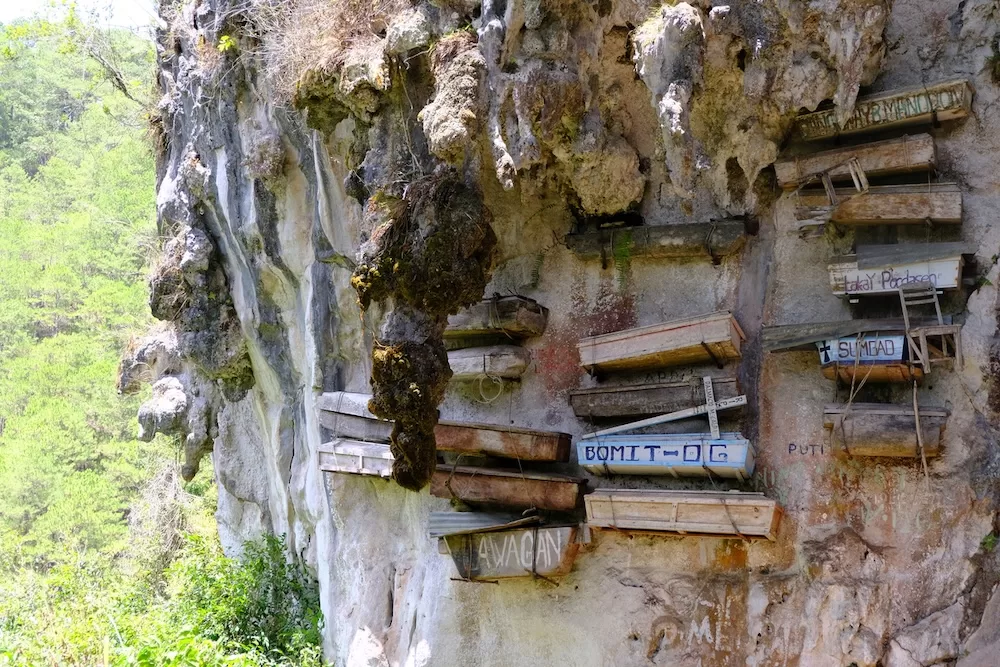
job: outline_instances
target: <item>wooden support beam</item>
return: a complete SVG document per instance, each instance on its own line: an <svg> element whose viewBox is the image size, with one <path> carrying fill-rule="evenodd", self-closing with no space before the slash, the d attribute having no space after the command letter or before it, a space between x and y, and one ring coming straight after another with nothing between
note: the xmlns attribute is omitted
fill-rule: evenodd
<svg viewBox="0 0 1000 667"><path fill-rule="evenodd" d="M576 416L589 419L627 418L674 412L706 403L702 378L692 378L687 381L680 382L617 386L607 386L573 391L569 396ZM725 400L739 395L738 383L734 377L714 378L714 392L717 400Z"/></svg>
<svg viewBox="0 0 1000 667"><path fill-rule="evenodd" d="M530 361L530 353L518 345L495 345L493 346L477 347L448 351L449 364L453 372L452 380L461 381L476 380L485 375L506 379L519 379L527 368Z"/></svg>
<svg viewBox="0 0 1000 667"><path fill-rule="evenodd" d="M968 79L955 79L937 83L887 91L861 97L855 103L854 111L842 127L836 120L836 110L832 108L799 116L795 122L799 135L807 141L833 138L842 135L879 131L890 128L963 118L970 113L974 89Z"/></svg>
<svg viewBox="0 0 1000 667"><path fill-rule="evenodd" d="M858 193L855 189L841 188L836 190L838 203L830 215L830 221L844 226L885 224L889 225L936 224L962 224L962 194L956 183L935 183L933 184L880 186L870 187L866 193ZM822 190L802 191L792 197L797 205L810 210L828 204L830 200Z"/></svg>
<svg viewBox="0 0 1000 667"><path fill-rule="evenodd" d="M445 339L452 339L500 334L516 339L521 339L543 335L547 324L548 310L531 299L520 296L507 296L494 299L487 299L455 315L450 316L444 335Z"/></svg>
<svg viewBox="0 0 1000 667"><path fill-rule="evenodd" d="M690 259L694 258L713 259L729 256L739 251L745 242L745 223L741 220L725 220L716 222L671 224L595 230L566 236L566 245L575 253L586 258L602 258L612 264L617 256L640 256L658 259Z"/></svg>
<svg viewBox="0 0 1000 667"><path fill-rule="evenodd" d="M722 362L740 357L740 348L745 337L739 325L728 310L707 315L632 329L581 339L578 345L582 366L589 371L613 371L693 364L708 361Z"/></svg>
<svg viewBox="0 0 1000 667"><path fill-rule="evenodd" d="M840 446L845 453L856 456L900 457L920 458L916 428L916 415L913 407L870 403L854 403L849 406L837 404L826 405L824 412L824 427L831 431L833 443ZM943 433L949 414L949 410L933 407L919 407L920 424L925 454L929 457L939 455Z"/></svg>
<svg viewBox="0 0 1000 667"><path fill-rule="evenodd" d="M623 490L599 489L584 497L588 524L592 526L625 530L649 531L734 537L775 539L781 511L776 501L766 498L762 493L649 490Z"/></svg>
<svg viewBox="0 0 1000 667"><path fill-rule="evenodd" d="M827 173L832 181L852 181L849 161L855 158L868 178L903 173L929 170L935 166L936 155L933 137L928 134L918 134L887 140L780 159L774 163L778 184L785 189L794 189L816 178L818 174Z"/></svg>
<svg viewBox="0 0 1000 667"><path fill-rule="evenodd" d="M454 498L464 502L525 508L534 508L558 511L571 511L577 507L581 488L586 483L583 479L561 475L462 466L439 465L432 479L430 491L432 495L449 499Z"/></svg>

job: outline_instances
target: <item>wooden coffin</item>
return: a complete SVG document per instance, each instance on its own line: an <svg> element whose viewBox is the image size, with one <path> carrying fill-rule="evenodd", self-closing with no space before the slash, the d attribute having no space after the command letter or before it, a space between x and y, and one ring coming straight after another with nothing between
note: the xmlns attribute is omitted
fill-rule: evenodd
<svg viewBox="0 0 1000 667"><path fill-rule="evenodd" d="M824 413L824 427L832 431L832 441L842 447L848 454L858 456L920 457L916 429L915 413L913 407L871 403L855 403L848 406L842 404L826 405ZM949 414L948 410L941 408L919 407L919 421L925 456L932 457L940 453L942 436Z"/></svg>
<svg viewBox="0 0 1000 667"><path fill-rule="evenodd" d="M677 411L706 403L702 378L692 378L687 381L680 382L617 386L609 386L572 391L570 395L570 401L575 413L578 417L590 419L619 418L631 418ZM716 400L734 398L740 394L736 378L714 378L714 392Z"/></svg>
<svg viewBox="0 0 1000 667"><path fill-rule="evenodd" d="M431 481L431 495L448 499L455 498L470 503L482 503L524 508L534 508L560 511L571 511L577 507L582 485L586 482L581 478L516 470L444 465L439 465Z"/></svg>
<svg viewBox="0 0 1000 667"><path fill-rule="evenodd" d="M326 472L355 474L387 478L391 476L393 459L388 445L345 439L339 439L319 445L319 468Z"/></svg>
<svg viewBox="0 0 1000 667"><path fill-rule="evenodd" d="M970 112L974 89L967 79L955 79L932 84L882 92L858 98L853 113L841 127L837 122L835 108L800 115L795 122L800 136L806 140L828 139L841 135L880 131L889 128L956 119L966 117Z"/></svg>
<svg viewBox="0 0 1000 667"><path fill-rule="evenodd" d="M457 535L497 531L536 525L542 523L542 516L536 515L522 516L518 514L501 514L495 513L442 511L430 513L428 525L429 535L432 539Z"/></svg>
<svg viewBox="0 0 1000 667"><path fill-rule="evenodd" d="M859 247L856 255L835 257L828 266L831 288L834 294L841 296L888 294L898 294L899 287L928 280L940 290L960 288L964 263L963 256L969 249L962 243L941 243L936 244L907 244Z"/></svg>
<svg viewBox="0 0 1000 667"><path fill-rule="evenodd" d="M707 433L669 434L613 435L579 441L577 447L579 464L592 474L617 474L691 476L703 477L714 476L745 480L752 476L754 468L754 451L749 441L737 433L721 433L717 440Z"/></svg>
<svg viewBox="0 0 1000 667"><path fill-rule="evenodd" d="M734 537L775 539L781 511L776 501L767 498L761 493L695 491L598 489L585 497L587 519L589 526L615 529Z"/></svg>
<svg viewBox="0 0 1000 667"><path fill-rule="evenodd" d="M515 345L494 345L496 346L475 347L449 351L448 356L449 364L453 372L452 380L461 381L476 380L484 376L506 379L519 379L527 368L530 361L530 353L523 348Z"/></svg>
<svg viewBox="0 0 1000 667"><path fill-rule="evenodd" d="M724 257L735 253L741 249L745 240L745 223L741 220L724 220L713 222L660 225L602 229L566 235L566 245L571 251L585 258L603 258L610 264L615 258L640 256L658 259L712 259Z"/></svg>
<svg viewBox="0 0 1000 667"><path fill-rule="evenodd" d="M542 431L514 427L442 420L435 426L435 437L438 450L477 455L487 455L533 461L568 462L571 445L571 436L565 433ZM367 394L344 392L328 392L317 398L320 423L338 436L378 442L389 442L393 425L391 421L379 419L366 408L371 396Z"/></svg>
<svg viewBox="0 0 1000 667"><path fill-rule="evenodd" d="M439 539L439 551L451 555L460 577L467 580L492 580L515 577L538 576L549 578L562 576L569 573L579 549L579 538L580 528L576 526L541 526L529 528L449 536Z"/></svg>
<svg viewBox="0 0 1000 667"><path fill-rule="evenodd" d="M474 337L499 334L518 339L540 336L544 333L547 324L548 310L533 300L522 296L509 296L485 300L455 315L450 316L443 336L447 339Z"/></svg>
<svg viewBox="0 0 1000 667"><path fill-rule="evenodd" d="M745 337L738 323L728 310L717 313L585 338L578 343L581 365L590 372L614 371L691 364L712 361L720 365L728 360L739 358L741 346Z"/></svg>
<svg viewBox="0 0 1000 667"><path fill-rule="evenodd" d="M850 383L852 379L878 383L893 382L908 382L923 380L923 370L918 366L911 366L907 342L903 334L883 334L876 331L864 334L816 342L819 351L822 374L829 379L839 379L843 382Z"/></svg>
<svg viewBox="0 0 1000 667"><path fill-rule="evenodd" d="M940 224L962 224L962 196L959 187L953 183L938 183L934 184L875 186L862 194L851 188L836 188L839 203L830 216L831 222L847 226L885 224L890 225L935 223ZM810 209L829 205L829 199L822 190L802 191L796 195L796 205Z"/></svg>
<svg viewBox="0 0 1000 667"><path fill-rule="evenodd" d="M785 189L794 189L802 184L816 179L819 174L828 173L833 182L853 180L847 163L854 158L868 177L877 177L916 171L926 171L935 166L936 155L933 137L927 133L903 137L804 155L779 159L774 164L778 184Z"/></svg>

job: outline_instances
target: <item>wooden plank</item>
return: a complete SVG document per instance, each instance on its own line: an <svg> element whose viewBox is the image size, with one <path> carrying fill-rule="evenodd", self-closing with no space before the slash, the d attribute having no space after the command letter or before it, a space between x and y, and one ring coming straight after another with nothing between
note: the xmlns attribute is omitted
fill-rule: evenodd
<svg viewBox="0 0 1000 667"><path fill-rule="evenodd" d="M962 194L956 183L935 183L935 184L883 186L872 187L865 193L858 193L855 189L839 188L835 190L839 203L830 216L830 222L848 226L884 224L893 225L934 223L939 224L962 224ZM794 198L796 205L809 208L829 205L829 199L822 190L800 191Z"/></svg>
<svg viewBox="0 0 1000 667"><path fill-rule="evenodd" d="M856 295L896 294L900 286L929 280L939 290L960 288L963 258L960 254L950 258L903 264L896 264L864 269L858 267L857 257L845 256L837 258L828 266L831 288L834 294L841 296Z"/></svg>
<svg viewBox="0 0 1000 667"><path fill-rule="evenodd" d="M548 578L558 577L569 573L579 549L577 526L559 526L555 527L540 527L443 537L446 552L450 554L456 566L459 576L468 580L490 580L538 575Z"/></svg>
<svg viewBox="0 0 1000 667"><path fill-rule="evenodd" d="M935 243L874 244L858 246L855 257L859 268L864 269L875 268L890 264L900 264L913 263L952 258L957 256L974 254L976 249L975 245L962 242L941 242Z"/></svg>
<svg viewBox="0 0 1000 667"><path fill-rule="evenodd" d="M319 449L319 466L322 471L334 473L346 473L386 478L390 477L393 459L388 445L344 439L339 439L321 445Z"/></svg>
<svg viewBox="0 0 1000 667"><path fill-rule="evenodd" d="M570 401L575 413L578 417L590 419L623 418L634 418L655 414L673 412L705 403L703 384L701 378L693 378L688 381L619 386L607 386L570 392ZM739 393L738 381L732 377L714 378L714 393L717 401L736 397Z"/></svg>
<svg viewBox="0 0 1000 667"><path fill-rule="evenodd" d="M582 438L593 438L631 431L702 415L708 415L710 429L713 434L718 434L718 423L717 412L721 410L733 409L745 406L747 402L746 395L741 395L715 404L709 388L709 404L685 409L677 412L660 415L603 429L599 431L583 435Z"/></svg>
<svg viewBox="0 0 1000 667"><path fill-rule="evenodd" d="M431 481L431 495L444 498L456 498L465 502L492 504L524 508L532 507L558 511L571 511L577 507L583 479L568 476L474 467L439 465Z"/></svg>
<svg viewBox="0 0 1000 667"><path fill-rule="evenodd" d="M475 347L449 351L448 356L449 364L453 372L452 380L461 381L477 380L484 375L506 379L519 379L527 368L530 361L530 353L523 348L515 345L495 345L493 346Z"/></svg>
<svg viewBox="0 0 1000 667"><path fill-rule="evenodd" d="M571 447L571 436L565 433L541 431L512 427L444 421L439 423L434 430L438 450L470 454L482 454L531 461L545 461L564 462L568 461Z"/></svg>
<svg viewBox="0 0 1000 667"><path fill-rule="evenodd" d="M450 316L444 334L446 339L482 336L498 334L520 339L543 335L547 324L548 310L532 299L520 296L508 296L485 300L455 315Z"/></svg>
<svg viewBox="0 0 1000 667"><path fill-rule="evenodd" d="M738 433L721 433L719 438L713 438L710 433L685 434L612 435L578 442L577 448L579 464L592 474L606 474L664 475L705 477L716 476L746 480L753 474L755 455L752 445Z"/></svg>
<svg viewBox="0 0 1000 667"><path fill-rule="evenodd" d="M842 127L837 122L835 109L829 109L801 115L796 119L795 124L800 136L807 141L831 138L841 135L880 131L889 128L963 118L969 114L974 90L968 79L954 79L933 84L893 90L860 97L855 104L854 111Z"/></svg>
<svg viewBox="0 0 1000 667"><path fill-rule="evenodd" d="M595 527L688 534L722 535L736 537L775 539L781 511L776 502L759 493L728 492L724 493L691 491L599 489L584 497L588 524Z"/></svg>
<svg viewBox="0 0 1000 667"><path fill-rule="evenodd" d="M884 319L864 319L771 326L763 328L762 344L764 351L808 350L816 343L843 337L854 336L860 333L869 334L905 334L906 327L902 318L886 318ZM911 318L911 322L923 324L937 321L926 318Z"/></svg>
<svg viewBox="0 0 1000 667"><path fill-rule="evenodd" d="M739 357L744 334L729 310L708 315L632 329L581 339L578 345L582 366L589 371L611 371L693 364L708 361L722 362Z"/></svg>
<svg viewBox="0 0 1000 667"><path fill-rule="evenodd" d="M602 258L613 263L614 258L640 256L658 259L689 259L696 258L711 259L729 256L739 251L745 243L745 223L741 220L724 220L715 222L671 224L595 230L586 232L566 235L565 239L567 247L576 254L586 258Z"/></svg>
<svg viewBox="0 0 1000 667"><path fill-rule="evenodd" d="M477 455L488 455L532 461L568 462L572 437L566 433L536 430L509 426L442 420L435 426L435 437L438 450ZM394 422L380 419L366 409L371 396L367 394L344 392L329 392L318 398L320 423L338 436L374 442L388 442Z"/></svg>
<svg viewBox="0 0 1000 667"><path fill-rule="evenodd" d="M833 442L840 445L846 453L855 456L871 456L920 458L913 407L882 404L859 403L850 405L827 405L824 412L824 427L831 431ZM920 424L925 456L932 457L940 454L942 435L950 412L946 409L933 407L919 407Z"/></svg>
<svg viewBox="0 0 1000 667"><path fill-rule="evenodd" d="M916 171L926 171L935 166L935 146L933 137L928 134L918 134L887 140L780 159L774 163L778 184L785 189L794 189L816 175L825 172L835 181L851 181L851 176L847 162L855 158L869 178Z"/></svg>
<svg viewBox="0 0 1000 667"><path fill-rule="evenodd" d="M432 511L429 516L428 527L429 537L435 538L474 533L490 532L522 527L541 523L542 517L538 515L532 515L525 517L515 514L504 514L473 512L457 512L453 511L437 512Z"/></svg>
<svg viewBox="0 0 1000 667"><path fill-rule="evenodd" d="M867 383L910 383L914 381L922 381L924 374L923 369L918 366L912 366L907 363L879 363L867 365L859 365L856 370L853 365L831 365L823 367L821 371L824 377L831 380L838 379L842 382L849 384L856 378L857 382L865 378Z"/></svg>

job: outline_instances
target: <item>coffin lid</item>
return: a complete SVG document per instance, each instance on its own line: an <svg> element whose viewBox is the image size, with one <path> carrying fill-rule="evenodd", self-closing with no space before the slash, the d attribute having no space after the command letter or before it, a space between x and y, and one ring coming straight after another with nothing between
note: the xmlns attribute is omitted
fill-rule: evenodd
<svg viewBox="0 0 1000 667"><path fill-rule="evenodd" d="M524 472L514 469L486 468L470 466L454 466L440 463L437 467L437 473L451 474L453 470L455 474L475 476L480 475L484 477L505 477L530 480L581 484L585 482L584 478L552 473L542 473L531 471Z"/></svg>
<svg viewBox="0 0 1000 667"><path fill-rule="evenodd" d="M429 536L433 538L476 533L491 532L540 524L543 519L539 516L522 516L518 514L505 513L458 512L451 511L447 512L431 512L429 519Z"/></svg>
<svg viewBox="0 0 1000 667"><path fill-rule="evenodd" d="M878 333L901 335L905 334L905 324L902 318L888 318L884 319L861 319L831 322L821 322L763 327L762 344L764 350L773 352L800 349L809 349L813 343L856 335L860 333L871 334ZM911 318L911 326L937 324L937 320L930 318ZM945 323L951 323L951 316L945 316Z"/></svg>
<svg viewBox="0 0 1000 667"><path fill-rule="evenodd" d="M919 262L946 259L963 255L975 253L975 247L969 244L961 242L946 242L942 243L915 243L859 246L855 254L833 257L830 264L849 263L856 262L858 269L871 269L884 267L888 265L910 264Z"/></svg>

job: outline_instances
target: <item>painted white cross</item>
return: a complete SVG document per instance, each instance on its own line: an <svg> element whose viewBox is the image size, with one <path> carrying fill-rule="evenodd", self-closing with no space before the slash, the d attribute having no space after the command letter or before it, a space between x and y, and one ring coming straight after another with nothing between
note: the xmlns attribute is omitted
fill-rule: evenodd
<svg viewBox="0 0 1000 667"><path fill-rule="evenodd" d="M704 414L708 414L711 431L713 439L718 439L720 435L718 420L718 411L730 409L747 405L747 399L745 395L741 395L716 402L714 398L714 390L711 377L703 377L706 399L706 404L610 428L581 436L581 439L594 438L623 432Z"/></svg>

